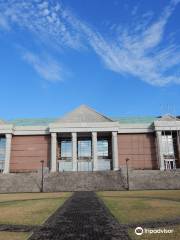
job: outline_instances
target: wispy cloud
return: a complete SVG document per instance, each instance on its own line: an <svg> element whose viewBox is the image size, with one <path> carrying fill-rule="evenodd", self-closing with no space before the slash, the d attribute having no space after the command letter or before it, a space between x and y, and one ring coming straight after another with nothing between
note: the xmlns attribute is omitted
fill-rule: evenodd
<svg viewBox="0 0 180 240"><path fill-rule="evenodd" d="M103 36L102 33L81 20L65 7L58 1L34 0L35 1L15 0L7 0L0 2L0 16L6 21L2 22L0 17L0 25L8 26L15 24L33 33L39 39L49 45L55 45L59 50L69 48L78 50L88 46L95 52L104 63L107 68L121 75L131 75L150 84L161 86L170 83L175 83L180 84L180 75L176 67L180 65L180 54L179 45L172 43L164 43L164 33L169 19L180 0L173 0L164 8L160 17L156 20L152 21L153 12L144 13L141 20L136 25L129 28L123 26L117 27L122 31L118 31L114 39ZM33 65L38 73L45 76L49 80L52 73L53 79L58 79L56 72L60 72L60 67L56 61L52 66L52 72L49 76L45 70L49 62L47 61L42 64L38 56L28 54L24 59ZM133 14L136 14L138 8L134 8Z"/></svg>
<svg viewBox="0 0 180 240"><path fill-rule="evenodd" d="M67 17L65 11L59 1L45 0L34 0L30 1L22 0L5 0L0 2L0 13L4 20L5 19L8 24L15 24L24 29L28 30L36 35L36 37L49 44L53 41L53 45L58 47L65 46L73 48L78 49L81 45L78 32L73 30L70 25L70 24L66 19Z"/></svg>
<svg viewBox="0 0 180 240"><path fill-rule="evenodd" d="M40 56L31 52L26 51L26 52L23 53L23 59L32 66L37 73L44 79L48 80L49 81L60 81L64 79L62 77L63 73L62 68L58 62L53 59L49 56L46 55Z"/></svg>
<svg viewBox="0 0 180 240"><path fill-rule="evenodd" d="M176 67L180 65L180 55L179 46L175 44L171 44L162 47L161 44L163 40L165 28L169 18L173 12L176 6L180 1L171 1L170 5L165 8L162 14L159 19L148 26L145 30L140 28L137 32L129 31L126 29L113 41L106 39L99 33L94 32L88 26L81 23L77 23L77 26L81 26L83 30L87 35L90 44L94 50L104 62L107 68L108 68L115 72L122 74L130 74L148 83L153 85L157 85L161 86L172 82L180 84L180 73L178 73Z"/></svg>

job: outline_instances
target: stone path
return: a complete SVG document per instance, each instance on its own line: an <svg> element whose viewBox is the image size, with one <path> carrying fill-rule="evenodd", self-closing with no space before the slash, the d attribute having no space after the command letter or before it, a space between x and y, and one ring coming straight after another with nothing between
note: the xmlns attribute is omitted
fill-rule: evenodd
<svg viewBox="0 0 180 240"><path fill-rule="evenodd" d="M63 207L58 209L55 214L53 214L43 226L41 229L35 230L34 234L30 238L30 240L65 240L125 240L129 240L126 227L120 224L115 220L107 209L101 201L97 197L95 193L91 192L75 192L71 198L67 200Z"/></svg>

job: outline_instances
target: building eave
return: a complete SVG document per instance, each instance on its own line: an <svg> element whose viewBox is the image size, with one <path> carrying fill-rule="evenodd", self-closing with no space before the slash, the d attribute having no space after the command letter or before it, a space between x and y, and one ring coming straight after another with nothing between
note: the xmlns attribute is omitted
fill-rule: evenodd
<svg viewBox="0 0 180 240"><path fill-rule="evenodd" d="M13 131L13 125L11 124L0 124L0 134L12 133Z"/></svg>
<svg viewBox="0 0 180 240"><path fill-rule="evenodd" d="M146 123L148 124L119 124L118 133L143 133L154 132L154 128L153 124L152 124Z"/></svg>

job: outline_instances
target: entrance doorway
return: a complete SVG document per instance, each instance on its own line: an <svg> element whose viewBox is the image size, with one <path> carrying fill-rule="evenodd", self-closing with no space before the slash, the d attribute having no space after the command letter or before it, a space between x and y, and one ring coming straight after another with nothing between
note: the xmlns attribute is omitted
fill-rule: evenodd
<svg viewBox="0 0 180 240"><path fill-rule="evenodd" d="M165 170L172 170L176 169L175 160L173 159L166 159L165 162Z"/></svg>

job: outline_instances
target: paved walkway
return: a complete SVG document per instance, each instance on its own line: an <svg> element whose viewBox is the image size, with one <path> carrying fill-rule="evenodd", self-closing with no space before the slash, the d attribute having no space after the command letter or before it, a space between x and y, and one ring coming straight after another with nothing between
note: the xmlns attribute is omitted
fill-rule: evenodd
<svg viewBox="0 0 180 240"><path fill-rule="evenodd" d="M63 207L58 209L56 213L50 217L46 223L31 236L30 240L65 240L118 240L129 240L127 233L127 228L122 225L118 224L109 212L104 205L97 197L94 192L75 192L71 198L67 200Z"/></svg>

